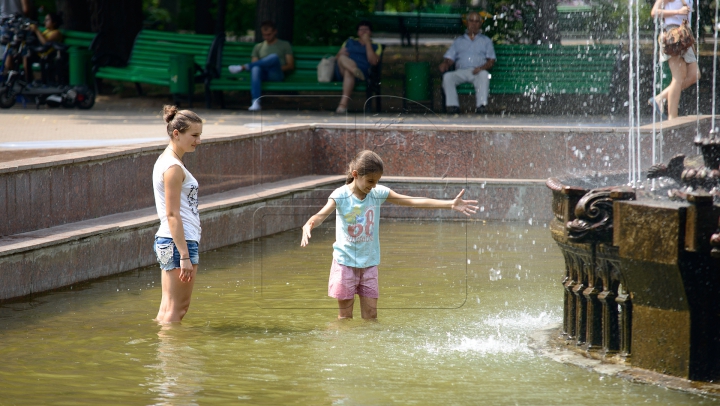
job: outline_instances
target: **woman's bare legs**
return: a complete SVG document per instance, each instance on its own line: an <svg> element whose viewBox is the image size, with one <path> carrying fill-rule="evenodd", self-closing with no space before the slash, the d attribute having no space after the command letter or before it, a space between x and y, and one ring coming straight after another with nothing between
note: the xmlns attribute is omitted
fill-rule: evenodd
<svg viewBox="0 0 720 406"><path fill-rule="evenodd" d="M678 109L680 94L683 90L696 83L699 79L700 75L697 62L687 64L681 56L673 56L668 61L670 67L672 78L670 85L657 95L655 100L662 109L664 99L668 101L668 119L672 119L678 117Z"/></svg>
<svg viewBox="0 0 720 406"><path fill-rule="evenodd" d="M198 265L194 265L193 270L192 279L188 282L183 282L179 279L180 267L169 271L162 271L162 298L158 314L155 320L161 323L178 322L182 320L189 308L192 293L195 280L195 276L197 273Z"/></svg>
<svg viewBox="0 0 720 406"><path fill-rule="evenodd" d="M339 70L343 78L343 96L340 101L338 109L346 109L355 84L357 65L354 61L345 55L341 55L337 61Z"/></svg>

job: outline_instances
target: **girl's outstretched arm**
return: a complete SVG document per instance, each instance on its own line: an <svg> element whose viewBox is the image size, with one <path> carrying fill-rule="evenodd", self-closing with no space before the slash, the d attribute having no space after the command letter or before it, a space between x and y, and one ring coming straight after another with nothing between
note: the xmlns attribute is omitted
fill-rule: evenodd
<svg viewBox="0 0 720 406"><path fill-rule="evenodd" d="M466 189L462 189L455 199L451 200L441 200L429 198L417 197L413 197L400 194L390 190L387 201L394 204L418 208L437 209L450 209L455 210L468 216L477 212L479 206L474 206L479 202L476 200L463 200L462 197Z"/></svg>
<svg viewBox="0 0 720 406"><path fill-rule="evenodd" d="M310 237L311 239L311 230L316 227L320 226L327 217L334 211L336 207L336 202L332 199L328 199L327 204L316 214L311 217L302 228L303 234L302 232L301 247L305 247L309 242Z"/></svg>

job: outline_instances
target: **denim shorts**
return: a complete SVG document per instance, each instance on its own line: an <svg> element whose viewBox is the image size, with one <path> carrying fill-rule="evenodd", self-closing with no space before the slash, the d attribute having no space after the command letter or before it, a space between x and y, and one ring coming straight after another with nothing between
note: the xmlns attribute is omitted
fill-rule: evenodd
<svg viewBox="0 0 720 406"><path fill-rule="evenodd" d="M154 242L154 249L159 264L162 270L169 271L180 267L180 254L175 245L172 238L160 237L156 236ZM199 245L197 241L187 240L187 245L191 262L194 265L199 264Z"/></svg>

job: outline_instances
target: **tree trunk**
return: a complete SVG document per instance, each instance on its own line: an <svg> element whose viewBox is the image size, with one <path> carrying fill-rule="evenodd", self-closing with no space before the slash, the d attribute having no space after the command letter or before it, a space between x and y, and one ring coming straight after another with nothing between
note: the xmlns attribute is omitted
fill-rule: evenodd
<svg viewBox="0 0 720 406"><path fill-rule="evenodd" d="M217 0L217 12L215 30L215 36L220 35L225 33L225 21L227 9L227 0Z"/></svg>
<svg viewBox="0 0 720 406"><path fill-rule="evenodd" d="M263 21L272 21L276 24L278 32L278 38L292 42L293 40L294 18L294 0L258 0L256 9L255 32L255 38L257 43L263 41L260 29L260 26Z"/></svg>
<svg viewBox="0 0 720 406"><path fill-rule="evenodd" d="M99 36L94 45L96 56L103 55L112 55L123 61L127 61L132 50L136 36L142 28L143 21L142 6L142 0L126 0L122 1L112 0L88 0L91 19L91 27L93 32L98 32Z"/></svg>
<svg viewBox="0 0 720 406"><path fill-rule="evenodd" d="M559 44L561 40L561 37L558 25L557 0L537 0L537 14L535 17L534 25L530 35L533 44L543 43L542 44L554 43Z"/></svg>
<svg viewBox="0 0 720 406"><path fill-rule="evenodd" d="M89 32L91 31L90 16L88 4L88 0L56 0L56 7L58 14L62 15L64 22L62 27L63 29Z"/></svg>

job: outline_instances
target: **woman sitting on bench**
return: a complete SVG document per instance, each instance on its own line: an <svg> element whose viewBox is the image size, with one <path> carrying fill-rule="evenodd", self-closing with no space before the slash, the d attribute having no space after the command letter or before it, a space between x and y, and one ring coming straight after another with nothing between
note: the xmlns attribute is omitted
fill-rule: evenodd
<svg viewBox="0 0 720 406"><path fill-rule="evenodd" d="M380 57L383 48L371 41L372 30L370 22L366 21L358 22L357 31L358 38L349 38L342 46L337 55L337 62L335 70L335 81L343 81L343 95L337 108L335 113L342 114L346 113L348 104L356 79L365 80L370 74L370 67L379 64Z"/></svg>

